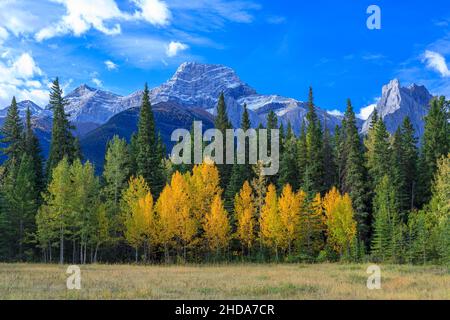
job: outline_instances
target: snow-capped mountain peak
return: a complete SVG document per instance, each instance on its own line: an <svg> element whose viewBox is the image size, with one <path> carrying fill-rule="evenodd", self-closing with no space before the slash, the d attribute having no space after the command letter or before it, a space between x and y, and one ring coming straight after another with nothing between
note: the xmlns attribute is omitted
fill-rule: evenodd
<svg viewBox="0 0 450 320"><path fill-rule="evenodd" d="M124 110L119 103L121 96L113 93L90 87L84 84L71 91L65 98L67 100L68 104L66 111L70 116L71 121L76 122L85 122L101 124L105 122L115 114Z"/></svg>
<svg viewBox="0 0 450 320"><path fill-rule="evenodd" d="M29 108L32 116L36 115L42 112L43 109L32 101L28 100L24 100L17 103L18 108L20 116L25 117L26 110ZM5 108L0 110L0 117L6 117L9 106Z"/></svg>
<svg viewBox="0 0 450 320"><path fill-rule="evenodd" d="M222 91L227 96L237 99L240 97L249 95L256 94L256 91L245 83L241 81L233 69L222 65L214 64L204 64L193 62L186 62L181 64L173 76L165 83L151 91L152 102L155 103L172 101L183 105L208 109L215 105L220 94Z"/></svg>

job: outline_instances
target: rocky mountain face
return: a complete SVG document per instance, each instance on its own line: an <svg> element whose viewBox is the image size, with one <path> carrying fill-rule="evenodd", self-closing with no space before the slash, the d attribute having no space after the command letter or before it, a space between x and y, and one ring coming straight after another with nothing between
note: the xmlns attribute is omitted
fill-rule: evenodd
<svg viewBox="0 0 450 320"><path fill-rule="evenodd" d="M393 134L406 116L409 116L418 137L422 136L424 129L424 116L426 116L429 110L430 101L433 97L425 87L414 84L407 87L402 87L399 80L395 79L382 88L382 95L375 108L379 116L381 116L385 123L388 131ZM373 114L363 123L361 132L364 134L368 131Z"/></svg>
<svg viewBox="0 0 450 320"><path fill-rule="evenodd" d="M18 109L21 116L25 117L25 115L27 108L29 108L32 116L34 116L40 114L43 110L42 108L33 102L29 100L25 100L17 103ZM0 110L0 118L6 117L8 108L9 106L7 108L1 109Z"/></svg>
<svg viewBox="0 0 450 320"><path fill-rule="evenodd" d="M171 146L170 133L177 128L189 129L194 119L204 121L206 128L212 126L218 98L220 93L224 93L228 115L234 127L239 127L245 105L247 105L252 126L256 127L261 123L265 126L267 114L274 110L279 120L285 127L290 121L295 133L299 133L303 120L306 124L307 105L303 102L283 96L258 94L254 89L240 79L233 69L222 65L191 63L182 63L170 80L157 87L150 90L150 97L154 108L156 123L167 145ZM102 164L107 141L116 133L128 139L136 128L137 111L142 102L142 91L138 91L126 96L122 96L85 85L81 85L65 97L69 103L66 110L77 129L75 133L80 139L86 158L93 160L97 164ZM375 108L383 118L389 131L393 133L406 115L410 117L418 136L422 135L424 126L423 117L427 114L432 96L424 86L413 85L402 88L398 80L394 80L382 88L382 96ZM47 151L51 133L52 113L47 106L45 110L30 101L23 101L18 103L21 114L25 116L25 111L28 106L33 114L32 122L41 141L45 155ZM341 124L342 116L329 114L325 109L317 108L317 114L323 125L333 131L336 126ZM372 115L364 123L358 119L362 134L367 132ZM6 114L6 109L1 109L0 114L0 126Z"/></svg>

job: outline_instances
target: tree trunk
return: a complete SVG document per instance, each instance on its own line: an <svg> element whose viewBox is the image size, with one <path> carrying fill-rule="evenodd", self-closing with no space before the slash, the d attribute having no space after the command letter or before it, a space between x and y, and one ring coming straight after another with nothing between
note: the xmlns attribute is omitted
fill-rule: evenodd
<svg viewBox="0 0 450 320"><path fill-rule="evenodd" d="M138 247L136 247L135 250L135 262L137 265L138 261Z"/></svg>
<svg viewBox="0 0 450 320"><path fill-rule="evenodd" d="M97 257L99 246L101 244L97 243L95 250L94 257L94 261L92 262L97 263Z"/></svg>
<svg viewBox="0 0 450 320"><path fill-rule="evenodd" d="M22 242L23 234L23 219L20 219L19 226L19 260L22 261L23 257L23 240Z"/></svg>
<svg viewBox="0 0 450 320"><path fill-rule="evenodd" d="M64 230L62 226L60 228L60 259L59 263L62 264L64 263Z"/></svg>
<svg viewBox="0 0 450 320"><path fill-rule="evenodd" d="M164 244L165 252L165 261L167 265L169 262L169 255L168 244L166 243Z"/></svg>

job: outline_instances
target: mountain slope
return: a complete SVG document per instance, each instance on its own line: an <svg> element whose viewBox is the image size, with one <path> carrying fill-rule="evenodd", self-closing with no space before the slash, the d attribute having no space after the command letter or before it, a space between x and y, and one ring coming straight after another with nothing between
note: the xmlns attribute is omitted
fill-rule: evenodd
<svg viewBox="0 0 450 320"><path fill-rule="evenodd" d="M29 100L25 100L17 103L18 108L20 116L25 117L25 113L28 107L30 109L31 115L36 115L42 112L43 109L39 106L33 102ZM6 117L9 106L3 109L0 109L0 118Z"/></svg>

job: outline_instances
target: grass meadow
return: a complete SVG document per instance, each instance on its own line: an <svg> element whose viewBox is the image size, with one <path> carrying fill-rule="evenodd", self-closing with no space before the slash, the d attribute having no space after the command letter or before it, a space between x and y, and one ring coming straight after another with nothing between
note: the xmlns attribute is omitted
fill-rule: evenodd
<svg viewBox="0 0 450 320"><path fill-rule="evenodd" d="M369 264L254 264L165 266L145 265L81 265L81 290L68 290L66 286L67 274L67 266L40 264L0 264L0 299L450 299L450 270L444 267L397 265L381 265L381 290L369 290L366 285L368 275L366 271Z"/></svg>

